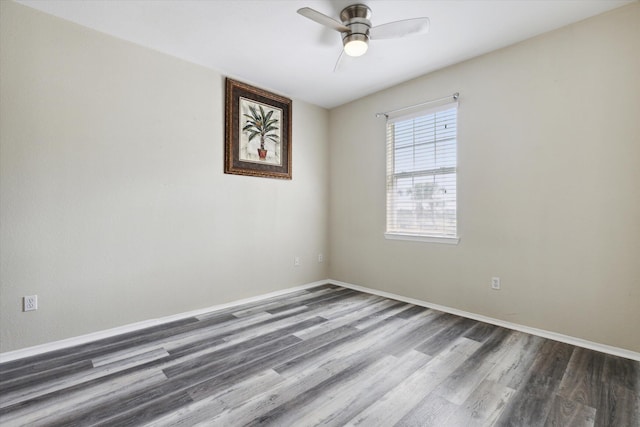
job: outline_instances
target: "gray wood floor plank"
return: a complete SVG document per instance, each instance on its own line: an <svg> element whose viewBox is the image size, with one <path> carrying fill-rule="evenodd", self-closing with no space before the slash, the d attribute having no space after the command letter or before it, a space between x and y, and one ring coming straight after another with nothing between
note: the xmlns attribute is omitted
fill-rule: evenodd
<svg viewBox="0 0 640 427"><path fill-rule="evenodd" d="M231 403L222 411L203 423L203 425L211 425L238 426L245 425L292 399L298 395L349 368L360 360L360 356L352 355L348 357L336 359L326 362L320 362L306 370L291 375L271 389L262 391L243 401Z"/></svg>
<svg viewBox="0 0 640 427"><path fill-rule="evenodd" d="M329 393L339 385L354 379L367 371L367 368L371 367L370 371L388 368L395 360L388 360L393 358L376 360L374 357L368 356L352 366L330 377L316 385L296 395L293 399L289 400L256 418L247 424L247 426L256 426L263 425L272 426L293 425L306 423L304 417L313 406L313 401L321 394Z"/></svg>
<svg viewBox="0 0 640 427"><path fill-rule="evenodd" d="M90 408L102 404L109 399L122 398L136 391L157 386L166 380L166 376L159 370L151 370L138 373L133 373L127 376L118 377L108 382L97 382L90 386L68 391L62 395L49 395L47 399L41 399L29 405L0 416L0 426L24 426L51 425L61 413L72 413L78 408Z"/></svg>
<svg viewBox="0 0 640 427"><path fill-rule="evenodd" d="M255 360L250 363L243 365L231 370L227 373L198 384L189 390L194 400L198 400L211 394L230 383L239 379L243 379L248 375L255 373L274 366L278 366L289 360L314 351L321 342L315 340L299 342L280 351ZM335 351L331 353L331 358L335 357Z"/></svg>
<svg viewBox="0 0 640 427"><path fill-rule="evenodd" d="M446 314L439 317L436 324L432 327L438 327L439 331L417 347L417 350L429 355L434 355L438 353L452 341L466 333L474 324L472 320ZM446 327L440 327L440 325L445 326L446 323Z"/></svg>
<svg viewBox="0 0 640 427"><path fill-rule="evenodd" d="M497 327L497 326L491 324L478 322L473 322L475 323L463 336L467 338L472 339L476 341L483 342L490 337Z"/></svg>
<svg viewBox="0 0 640 427"><path fill-rule="evenodd" d="M522 426L525 422L532 426L543 426L554 404L554 399L564 372L575 347L563 343L547 340L541 347L537 357L530 370L530 375L513 397L498 420L496 425L503 426Z"/></svg>
<svg viewBox="0 0 640 427"><path fill-rule="evenodd" d="M144 413L148 406L154 405L159 401L171 400L173 398L182 400L185 403L191 402L191 398L184 392L177 391L173 389L172 384L168 381L164 381L156 386L139 389L124 396L115 396L91 407L85 406L63 414L50 421L50 426L74 426L95 425L106 421L116 416L120 416L126 413L128 418L135 418L135 411L139 410Z"/></svg>
<svg viewBox="0 0 640 427"><path fill-rule="evenodd" d="M495 366L501 355L509 351L511 339L507 339L513 337L512 332L502 328L497 328L485 342L480 344L477 350L454 371L436 388L434 392L439 395L458 405L462 405L476 388L481 384L488 374Z"/></svg>
<svg viewBox="0 0 640 427"><path fill-rule="evenodd" d="M323 285L163 324L11 362L0 364L0 425L5 426L36 426L133 425L166 426L306 425L491 426L640 426L640 362L608 355L401 302L332 285Z"/></svg>
<svg viewBox="0 0 640 427"><path fill-rule="evenodd" d="M294 399L299 395L306 392L331 378L339 378L343 372L361 363L374 359L381 359L388 356L382 353L373 354L365 351L357 351L338 355L332 352L331 358L323 359L316 359L303 370L296 370L289 372L286 380L273 389L257 395L251 399L229 408L217 417L212 419L211 422L220 425L245 425L268 413L277 407ZM306 420L300 420L299 424L306 424Z"/></svg>
<svg viewBox="0 0 640 427"><path fill-rule="evenodd" d="M393 317L404 310L409 306L407 303L400 302L396 302L396 303L382 309L362 318L357 321L355 326L360 329L366 329L372 326L385 319Z"/></svg>
<svg viewBox="0 0 640 427"><path fill-rule="evenodd" d="M572 400L564 398L561 396L556 396L551 407L549 414L545 422L545 427L592 427L595 423L596 409L592 407L584 405Z"/></svg>
<svg viewBox="0 0 640 427"><path fill-rule="evenodd" d="M286 379L269 369L259 373L235 384L217 394L214 394L185 406L176 411L170 412L143 425L147 427L166 427L193 426L203 423L207 425L215 425L213 420L225 413L238 406L238 402L246 402L255 396L275 388Z"/></svg>
<svg viewBox="0 0 640 427"><path fill-rule="evenodd" d="M41 383L25 389L21 389L0 395L0 407L4 407L11 406L23 400L29 400L84 383L96 379L106 376L114 372L123 371L142 365L150 361L161 360L169 354L165 351L161 349L130 358L118 363L100 367L87 372L83 372L73 373L69 375Z"/></svg>
<svg viewBox="0 0 640 427"><path fill-rule="evenodd" d="M293 369L302 369L316 358L322 357L326 352L331 352L332 357L344 357L357 351L379 352L387 352L395 349L406 340L406 336L412 333L424 318L428 317L430 312L426 309L415 313L417 324L397 316L383 317L378 323L372 324L356 333L341 338L313 351L300 356L274 368L278 372L282 374L286 373ZM348 326L359 326L357 321Z"/></svg>
<svg viewBox="0 0 640 427"><path fill-rule="evenodd" d="M599 403L602 386L602 378L605 362L605 354L584 349L576 348L573 352L559 387L558 395L570 400L587 406L594 407Z"/></svg>
<svg viewBox="0 0 640 427"><path fill-rule="evenodd" d="M170 333L176 328L198 322L196 318L191 317L130 332L107 338L93 341L88 343L15 360L0 364L0 377L2 380L9 379L14 377L52 368L79 360L88 359L87 355L94 357L98 354L114 351L112 344L126 343L122 347L130 346L130 342L140 339L142 337L149 337L153 334L159 331ZM150 338L151 341L156 338ZM24 372L20 371L24 368Z"/></svg>
<svg viewBox="0 0 640 427"><path fill-rule="evenodd" d="M347 290L343 288L325 288L315 292L303 291L305 292L290 298L275 297L270 299L248 304L242 308L237 308L239 307L229 309L232 314L237 317L242 317L256 313L269 311L287 305L295 304L296 306L305 305L305 302L324 296L329 296L346 292Z"/></svg>
<svg viewBox="0 0 640 427"><path fill-rule="evenodd" d="M360 294L356 294L356 295L347 300L337 302L337 303L323 312L323 317L333 321L340 321L349 318L350 316L354 317L358 316L366 310L374 308L377 303L392 302L392 301L382 297L374 295Z"/></svg>
<svg viewBox="0 0 640 427"><path fill-rule="evenodd" d="M509 403L495 425L502 426L521 426L525 423L532 426L543 426L545 423L553 403L553 399L547 394L547 390L551 390L551 396L555 395L554 392L557 386L557 381L545 375L532 374L526 382Z"/></svg>
<svg viewBox="0 0 640 427"><path fill-rule="evenodd" d="M332 316L322 316L330 320L328 322L314 326L303 331L297 332L295 335L302 339L311 339L326 332L331 329L347 325L352 325L355 327L360 324L359 320L374 314L387 308L397 303L395 301L384 299L385 300L372 302L371 305L355 309L350 313L345 313L345 315L339 318Z"/></svg>
<svg viewBox="0 0 640 427"><path fill-rule="evenodd" d="M17 360L0 365L0 379L4 381L19 376L42 372L82 360L91 359L106 354L156 340L161 336L170 336L186 326L197 323L197 319L189 318L167 324L164 328L160 325L96 341L89 343L51 352L41 355L28 358L34 362L21 363ZM3 365L9 365L12 369L3 369Z"/></svg>
<svg viewBox="0 0 640 427"><path fill-rule="evenodd" d="M385 346L385 350L391 354L396 356L400 356L406 352L415 348L443 329L443 323L438 321L443 313L431 310L423 313L421 317L414 319L406 333L394 336L388 346Z"/></svg>
<svg viewBox="0 0 640 427"><path fill-rule="evenodd" d="M484 380L469 396L461 406L446 421L446 425L455 426L480 426L493 425L505 408L507 403L516 391L503 385L492 381Z"/></svg>
<svg viewBox="0 0 640 427"><path fill-rule="evenodd" d="M32 387L37 385L40 383L55 379L63 376L81 371L90 371L94 366L90 360L83 360L50 369L46 371L34 373L18 377L15 377L9 380L5 380L0 383L0 394L5 395L16 391L22 388Z"/></svg>
<svg viewBox="0 0 640 427"><path fill-rule="evenodd" d="M563 377L569 361L573 352L578 348L567 344L555 341L547 340L543 344L531 369L535 374L547 376L554 380L559 382Z"/></svg>
<svg viewBox="0 0 640 427"><path fill-rule="evenodd" d="M89 393L95 387L101 384L110 386L121 380L133 382L139 376L149 375L159 372L162 376L166 378L159 368L166 361L162 360L154 360L143 365L135 366L121 371L117 371L104 376L100 376L93 379L87 379L83 382L75 384L68 384L64 387L52 392L23 400L14 404L0 408L0 417L10 417L15 413L39 407L41 405L46 405L53 401L60 400L77 393Z"/></svg>
<svg viewBox="0 0 640 427"><path fill-rule="evenodd" d="M627 388L616 384L612 384L604 387L599 404L597 409L595 426L640 426L640 394L631 391Z"/></svg>
<svg viewBox="0 0 640 427"><path fill-rule="evenodd" d="M259 358L265 357L282 349L287 348L301 341L299 338L291 335L286 335L276 339L250 346L238 346L228 347L220 351L208 353L201 357L196 359L189 360L183 363L171 366L162 371L170 378L178 376L200 376L207 372L211 372L222 373L239 365L250 363Z"/></svg>
<svg viewBox="0 0 640 427"><path fill-rule="evenodd" d="M456 411L460 410L459 406L454 404L443 398L433 393L431 393L426 396L410 411L393 426L398 427L439 427L448 426L447 421Z"/></svg>
<svg viewBox="0 0 640 427"><path fill-rule="evenodd" d="M388 359L395 363L387 369L369 369L352 381L341 384L339 390L330 394L328 398L318 399L318 405L310 415L305 418L305 422L309 421L312 425L335 426L343 425L359 413L381 398L388 390L397 386L410 375L429 361L430 357L414 350L404 354L401 358Z"/></svg>
<svg viewBox="0 0 640 427"><path fill-rule="evenodd" d="M512 335L514 339L510 344L510 350L497 361L495 366L487 376L487 380L495 381L508 387L515 390L519 389L528 376L530 369L536 358L539 350L545 339L520 332L514 331Z"/></svg>
<svg viewBox="0 0 640 427"><path fill-rule="evenodd" d="M276 314L296 308L304 305L305 306L310 307L329 304L333 301L339 300L358 294L354 291L345 289L340 291L335 291L328 294L315 295L311 298L307 299L302 302L296 302L287 304L283 304L276 308L272 308L265 311L271 314Z"/></svg>
<svg viewBox="0 0 640 427"><path fill-rule="evenodd" d="M285 336L280 339L277 347L273 348L265 355L256 351L257 359L236 367L228 366L226 370L207 369L209 366L202 366L177 374L160 386L138 392L130 395L126 401L109 402L99 408L93 408L85 412L73 414L73 418L62 420L60 425L89 420L93 423L105 421L106 425L121 424L121 420L128 419L141 423L163 415L174 408L173 400L182 402L181 407L193 401L192 397L193 389L202 391L203 386L208 391L214 386L228 385L244 379L262 369L258 362L264 362L271 359L275 353L270 351L282 350L282 346L285 341L295 337ZM119 415L115 419L111 411L115 405L118 409ZM300 342L297 338L293 342Z"/></svg>
<svg viewBox="0 0 640 427"><path fill-rule="evenodd" d="M412 305L398 313L394 316L404 319L409 319L414 316L417 315L424 313L430 309L424 307L413 305Z"/></svg>
<svg viewBox="0 0 640 427"><path fill-rule="evenodd" d="M212 331L208 329L202 333L201 338L191 339L186 341L166 343L166 347L172 355L181 355L196 352L211 346L215 345L218 350L255 339L257 340L266 339L265 334L271 334L270 337L279 334L280 336L289 334L288 330L304 330L298 326L303 321L305 325L323 323L326 319L316 316L314 322L309 322L312 312L305 312L305 314L285 314L273 315L263 320L258 320L252 323L240 322L241 326L228 325L228 327L216 328Z"/></svg>
<svg viewBox="0 0 640 427"><path fill-rule="evenodd" d="M408 413L427 395L434 389L452 372L469 357L469 356L481 344L465 338L459 338L420 368L399 385L390 390L379 400L361 412L349 421L346 425L352 426L359 425L367 426L378 425L394 425Z"/></svg>
<svg viewBox="0 0 640 427"><path fill-rule="evenodd" d="M602 381L606 381L611 383L615 386L621 386L633 391L638 394L638 389L640 386L640 363L631 360L609 355L605 355L605 364L603 374Z"/></svg>
<svg viewBox="0 0 640 427"><path fill-rule="evenodd" d="M111 373L102 377L99 377L93 380L87 380L83 383L79 384L67 384L65 389L61 389L46 395L26 400L15 406L15 408L7 408L11 410L14 409L18 410L24 405L30 405L37 404L41 401L50 398L55 399L61 394L65 394L86 387L92 386L95 381L101 380L111 381L123 375L128 375L132 369L145 370L154 370L160 368L166 368L182 361L196 358L216 350L215 346L214 348L204 350L192 354L182 355L178 357L175 355L171 355L165 358L146 363L137 367L127 369ZM2 408L0 413L4 413L6 408Z"/></svg>
<svg viewBox="0 0 640 427"><path fill-rule="evenodd" d="M136 353L140 354L161 347L170 352L174 351L178 348L182 348L194 353L207 346L217 346L225 338L237 331L254 325L277 321L273 316L268 314L244 318L240 320L233 318L232 326L227 322L211 321L215 318L221 319L218 313L218 316L208 316L204 322L192 323L192 327L186 329L174 330L169 334L162 336L156 336L153 341L132 344L120 350L113 350L108 353L90 358L95 367L130 357Z"/></svg>
<svg viewBox="0 0 640 427"><path fill-rule="evenodd" d="M270 308L275 308L284 304L288 304L292 302L305 300L314 297L314 293L309 290L301 290L291 294L291 298L282 299L282 296L276 296L249 303L243 304L240 306L234 306L224 309L223 311L234 315L235 317L240 318L253 315L257 313L266 313L266 310ZM334 289L328 288L323 288L317 292L317 295L324 293L329 293L334 292ZM216 313L217 312L211 313L204 313L197 316L199 318L206 318Z"/></svg>
<svg viewBox="0 0 640 427"><path fill-rule="evenodd" d="M132 410L118 413L93 425L102 427L125 426L138 426L156 418L161 414L169 413L179 409L191 403L192 399L187 392L177 392L157 398L150 403L136 406L136 408Z"/></svg>
<svg viewBox="0 0 640 427"><path fill-rule="evenodd" d="M308 389L315 386L333 375L331 371L324 369L317 369L303 375L293 376L278 384L272 388L267 390L262 390L245 400L226 405L223 410L212 416L209 420L205 420L201 425L221 425L238 426L247 424L278 406L304 392ZM349 366L347 364L341 368L345 369Z"/></svg>
<svg viewBox="0 0 640 427"><path fill-rule="evenodd" d="M371 350L374 345L387 337L391 336L404 322L400 319L385 319L380 322L381 326L377 324L373 325L366 329L358 330L355 332L337 339L299 355L288 359L284 362L276 365L273 369L280 374L284 374L294 369L301 370L318 359L325 358L327 354L331 354L332 358L337 356L350 354L355 352Z"/></svg>
<svg viewBox="0 0 640 427"><path fill-rule="evenodd" d="M357 372L370 363L385 356L384 354L357 352L346 357L338 357L328 361L322 360L303 371L291 373L287 380L277 386L274 390L270 390L262 396L257 396L242 404L241 406L223 415L227 417L223 425L242 425L252 422L256 419L264 416L275 408L295 398L313 388L317 389L325 386L330 382ZM201 393L201 390L195 390L196 393ZM215 418L214 422L221 422ZM242 419L241 423L238 419Z"/></svg>
<svg viewBox="0 0 640 427"><path fill-rule="evenodd" d="M341 426L358 413L376 401L390 388L398 384L428 361L430 357L414 351L401 358L386 356L372 363L368 360L364 366L358 365L358 369L340 373L332 377L261 416L254 419L249 425L318 425Z"/></svg>
<svg viewBox="0 0 640 427"><path fill-rule="evenodd" d="M291 335L293 332L324 321L325 319L317 317L303 322L288 326L264 335L245 341L236 344L205 355L202 357L186 361L167 368L164 371L167 376L171 377L188 372L199 372L203 370L210 369L212 364L220 364L234 366L235 361L229 362L224 359L230 356L235 356L239 352L250 350L254 351L261 346L267 344L267 348L272 348L268 345L276 342L276 348L279 348L280 341L283 340L292 345L300 341L300 339Z"/></svg>

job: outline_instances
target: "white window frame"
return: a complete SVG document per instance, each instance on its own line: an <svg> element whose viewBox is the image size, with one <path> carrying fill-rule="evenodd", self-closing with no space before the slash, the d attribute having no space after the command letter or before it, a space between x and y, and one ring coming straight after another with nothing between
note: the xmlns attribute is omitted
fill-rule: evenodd
<svg viewBox="0 0 640 427"><path fill-rule="evenodd" d="M458 175L457 148L457 109L458 105L457 101L420 109L417 109L411 112L393 117L387 117L387 147L386 212L385 239L402 240L435 243L458 244L459 240L458 205L457 187ZM398 218L392 219L393 211L399 207L393 202L397 179L403 177L434 176L445 173L455 173L456 188L455 201L455 235L440 233L435 233L431 231L415 231L401 230L395 222L396 227L390 226ZM420 117L435 115L456 108L456 122L455 139L456 161L455 166L438 167L437 163L435 169L429 169L415 170L411 172L394 172L396 151L394 137L394 129L395 123L404 122ZM436 145L438 140L436 137Z"/></svg>

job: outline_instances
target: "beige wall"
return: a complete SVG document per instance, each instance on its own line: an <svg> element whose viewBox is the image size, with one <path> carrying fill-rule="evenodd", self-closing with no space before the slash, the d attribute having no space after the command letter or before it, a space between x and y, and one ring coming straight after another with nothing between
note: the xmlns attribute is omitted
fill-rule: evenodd
<svg viewBox="0 0 640 427"><path fill-rule="evenodd" d="M327 278L326 264L317 263L317 253L327 251L328 193L328 111L294 99L293 106L293 181L223 175L223 137L224 77L213 71L181 61L69 23L10 2L2 1L0 33L0 231L0 298L1 352L17 349L139 321L174 314ZM38 294L40 309L35 312L21 313L21 296ZM293 256L302 256L302 266L293 268Z"/></svg>
<svg viewBox="0 0 640 427"><path fill-rule="evenodd" d="M640 352L640 119L640 4L635 4L436 72L330 111L330 274L332 278L500 319ZM373 114L454 93L461 92L459 112L459 228L461 240L458 246L384 240L385 222L385 123ZM491 291L490 277L501 276L503 290Z"/></svg>

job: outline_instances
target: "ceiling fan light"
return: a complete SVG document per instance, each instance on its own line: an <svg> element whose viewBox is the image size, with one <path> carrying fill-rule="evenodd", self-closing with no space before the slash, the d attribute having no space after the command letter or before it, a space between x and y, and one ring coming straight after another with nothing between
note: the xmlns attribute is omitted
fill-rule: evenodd
<svg viewBox="0 0 640 427"><path fill-rule="evenodd" d="M368 41L366 36L362 34L352 34L344 38L343 42L344 48L344 52L348 55L353 57L357 57L362 55L367 52L368 46Z"/></svg>

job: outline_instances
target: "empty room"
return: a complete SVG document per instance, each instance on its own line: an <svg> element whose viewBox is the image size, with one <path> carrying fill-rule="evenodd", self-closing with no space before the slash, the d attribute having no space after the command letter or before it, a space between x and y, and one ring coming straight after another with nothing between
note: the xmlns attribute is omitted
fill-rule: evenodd
<svg viewBox="0 0 640 427"><path fill-rule="evenodd" d="M640 3L636 0L406 0L0 0L0 425L5 426L562 426L640 426Z"/></svg>

